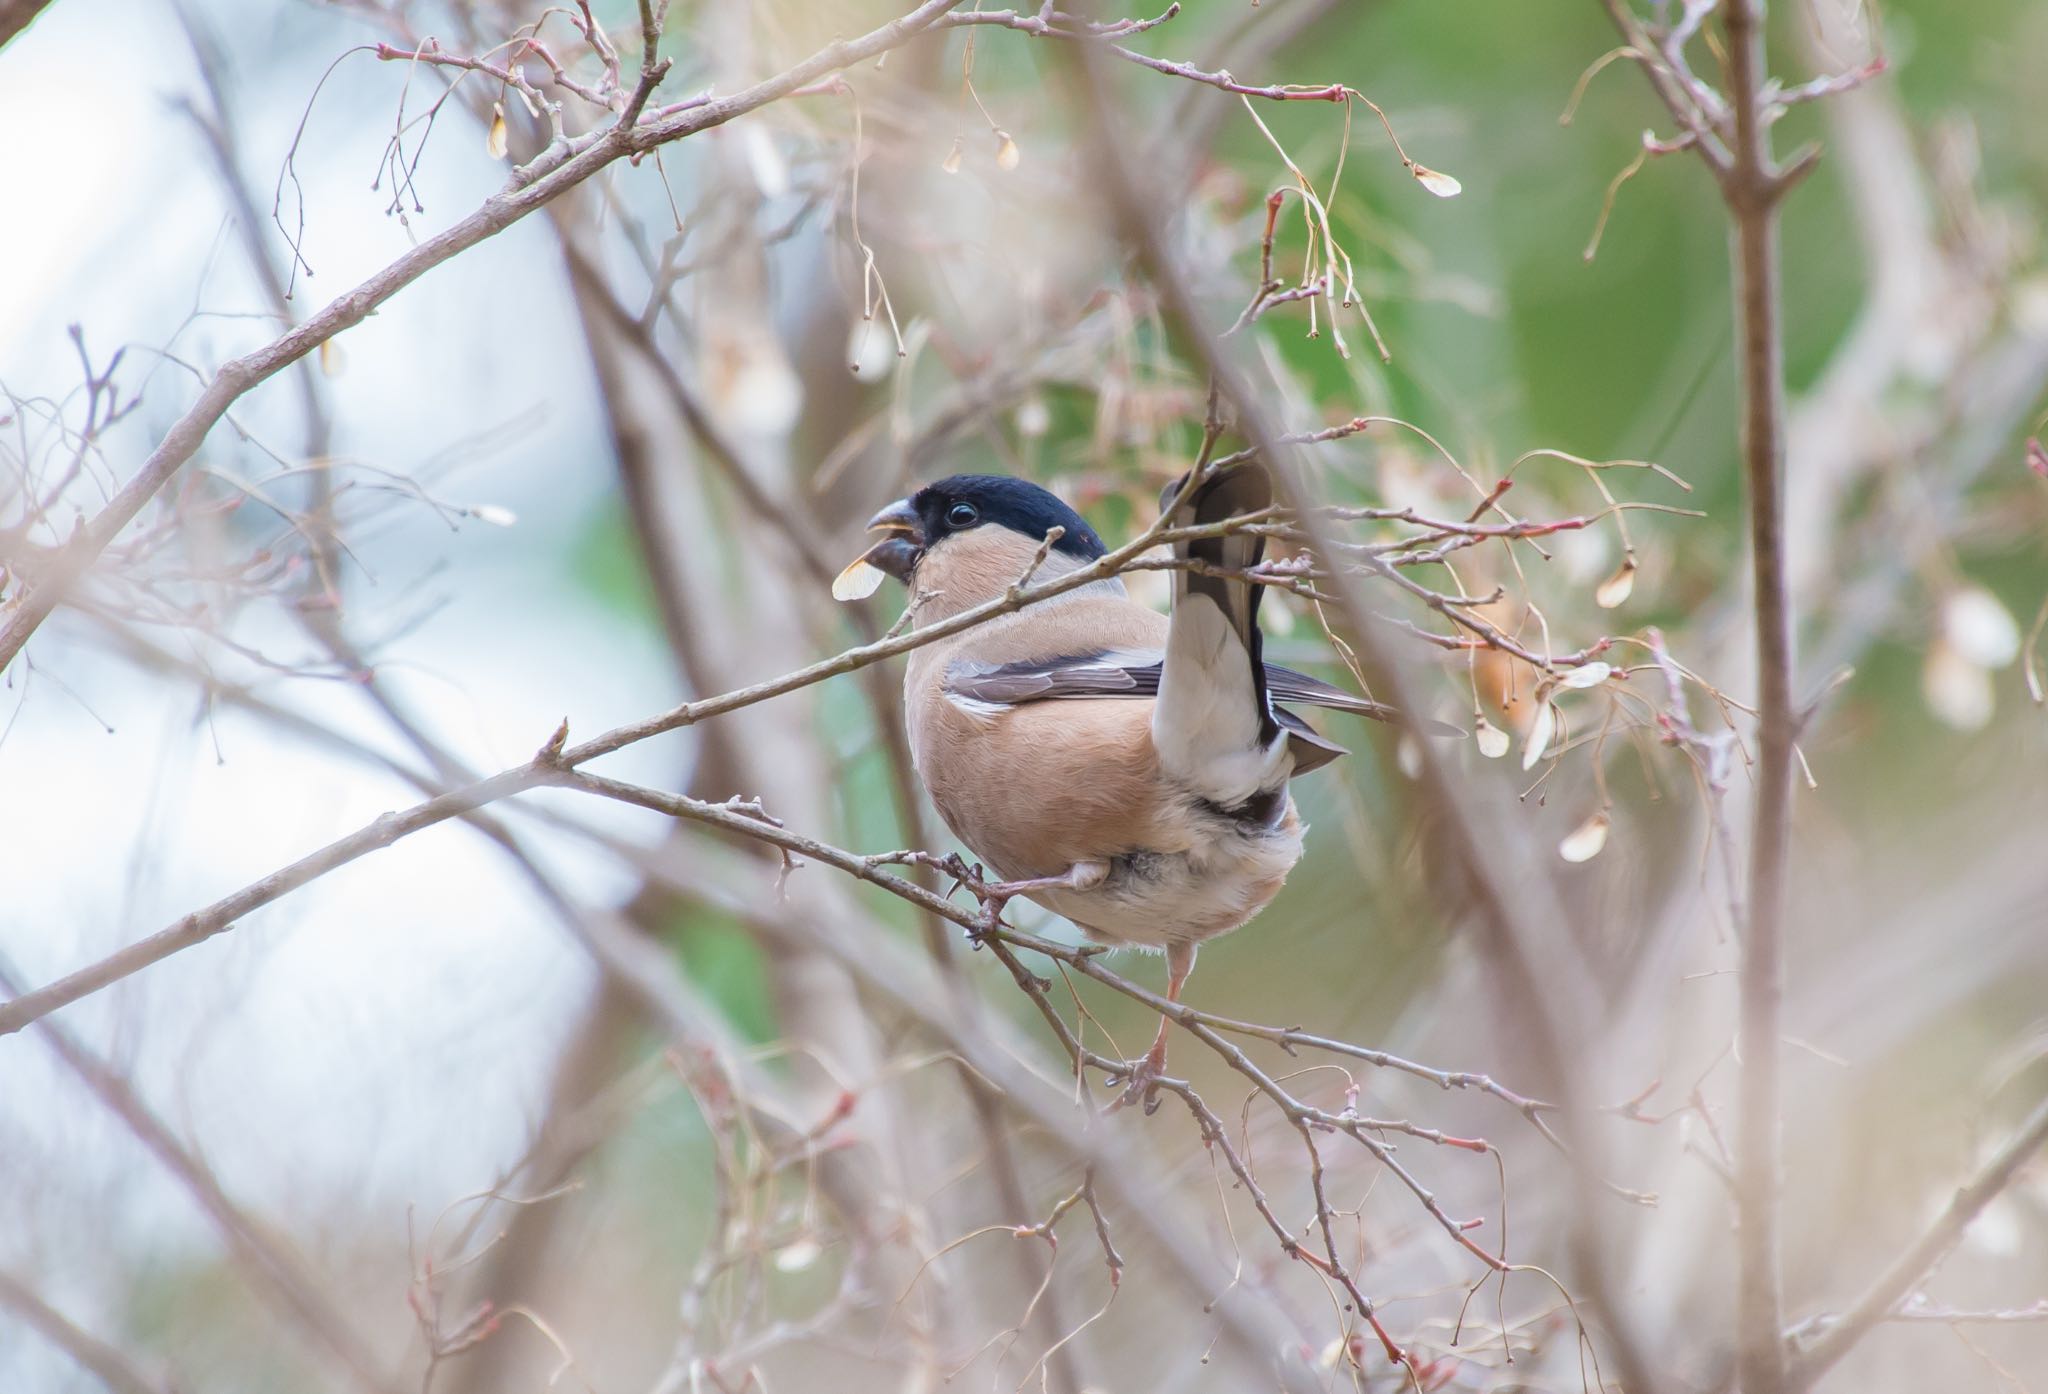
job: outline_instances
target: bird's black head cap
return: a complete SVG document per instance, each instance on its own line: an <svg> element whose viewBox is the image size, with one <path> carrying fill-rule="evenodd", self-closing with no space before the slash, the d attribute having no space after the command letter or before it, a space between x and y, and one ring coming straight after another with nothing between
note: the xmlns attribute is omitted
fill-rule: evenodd
<svg viewBox="0 0 2048 1394"><path fill-rule="evenodd" d="M921 522L925 547L933 546L948 536L986 525L1002 526L1035 540L1042 540L1055 525L1065 530L1052 550L1087 562L1105 555L1107 548L1094 530L1075 510L1045 489L1028 481L1008 476L964 474L941 479L920 490L910 501Z"/></svg>

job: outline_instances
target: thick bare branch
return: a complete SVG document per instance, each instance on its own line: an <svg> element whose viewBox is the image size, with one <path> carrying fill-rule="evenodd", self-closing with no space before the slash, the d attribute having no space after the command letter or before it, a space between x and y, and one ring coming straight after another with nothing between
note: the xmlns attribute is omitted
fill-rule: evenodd
<svg viewBox="0 0 2048 1394"><path fill-rule="evenodd" d="M50 0L0 0L0 46L4 46L25 30L49 5Z"/></svg>
<svg viewBox="0 0 2048 1394"><path fill-rule="evenodd" d="M1784 990L1784 921L1787 898L1797 717L1793 695L1793 622L1788 588L1784 504L1784 381L1777 215L1785 178L1772 159L1764 93L1767 75L1760 0L1729 0L1722 10L1727 42L1728 99L1734 113L1733 164L1721 184L1735 231L1739 377L1743 404L1741 442L1749 512L1759 729L1740 986L1739 1046L1742 1064L1736 1182L1738 1218L1738 1369L1745 1394L1776 1394L1785 1387L1780 1254L1782 1009Z"/></svg>

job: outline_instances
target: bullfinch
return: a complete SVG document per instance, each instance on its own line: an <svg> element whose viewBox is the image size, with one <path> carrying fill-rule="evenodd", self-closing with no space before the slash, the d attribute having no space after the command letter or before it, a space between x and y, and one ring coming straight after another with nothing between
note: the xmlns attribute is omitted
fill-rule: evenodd
<svg viewBox="0 0 2048 1394"><path fill-rule="evenodd" d="M909 742L918 774L950 830L998 877L997 894L1024 896L1071 921L1097 944L1165 951L1169 999L1177 1001L1202 943L1244 925L1270 903L1302 854L1304 829L1289 790L1290 781L1345 754L1282 704L1299 703L1384 717L1387 709L1315 678L1264 661L1258 611L1264 586L1238 577L1262 561L1265 537L1240 532L1176 543L1170 615L1131 600L1121 579L1111 575L910 651L905 690ZM1041 581L1090 564L1107 552L1095 529L1055 495L1025 479L956 474L880 510L867 526L885 534L846 575L876 568L908 586L911 623L922 628L999 597L1026 576L1054 528L1061 530L1034 574ZM1213 524L1271 506L1271 479L1255 461L1165 491L1174 526ZM1166 1062L1166 1021L1148 1054L1133 1066L1126 1102L1145 1096Z"/></svg>

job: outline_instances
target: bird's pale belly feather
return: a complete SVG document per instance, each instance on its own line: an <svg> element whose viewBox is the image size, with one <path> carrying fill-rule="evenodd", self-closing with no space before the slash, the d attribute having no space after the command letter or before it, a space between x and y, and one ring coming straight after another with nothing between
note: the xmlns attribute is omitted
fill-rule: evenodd
<svg viewBox="0 0 2048 1394"><path fill-rule="evenodd" d="M1215 819L1220 826L1200 843L1202 851L1173 853L1135 852L1112 858L1110 876L1087 891L1051 891L1034 894L1031 899L1080 926L1094 940L1108 944L1160 948L1175 943L1197 944L1243 926L1275 898L1302 851L1302 827L1290 804L1280 824L1247 833L1218 814L1202 813L1194 816Z"/></svg>

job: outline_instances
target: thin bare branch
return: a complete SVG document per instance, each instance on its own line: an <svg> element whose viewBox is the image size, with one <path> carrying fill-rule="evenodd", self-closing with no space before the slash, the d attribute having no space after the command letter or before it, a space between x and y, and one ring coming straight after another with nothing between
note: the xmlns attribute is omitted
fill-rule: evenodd
<svg viewBox="0 0 2048 1394"><path fill-rule="evenodd" d="M126 1352L78 1326L46 1301L27 1280L0 1268L0 1306L14 1313L23 1323L74 1360L115 1394L173 1394L174 1386L145 1372Z"/></svg>
<svg viewBox="0 0 2048 1394"><path fill-rule="evenodd" d="M383 1372L370 1344L354 1329L332 1296L304 1264L229 1196L213 1172L175 1137L120 1073L80 1042L60 1022L43 1023L44 1039L65 1066L78 1076L178 1183L215 1226L253 1292L298 1327L333 1360L363 1394L398 1394L399 1387ZM12 993L19 991L10 968L0 964L0 987Z"/></svg>
<svg viewBox="0 0 2048 1394"><path fill-rule="evenodd" d="M2048 1101L2043 1102L1965 1184L1959 1186L1947 1205L1920 1237L1896 1258L1844 1314L1813 1317L1786 1334L1793 1351L1787 1386L1798 1391L1810 1388L1880 1323L1891 1319L1966 1320L1970 1317L1945 1317L1903 1306L1955 1247L1970 1224L1988 1204L2008 1187L2017 1173L2048 1144ZM2041 1303L2031 1311L2041 1313Z"/></svg>

